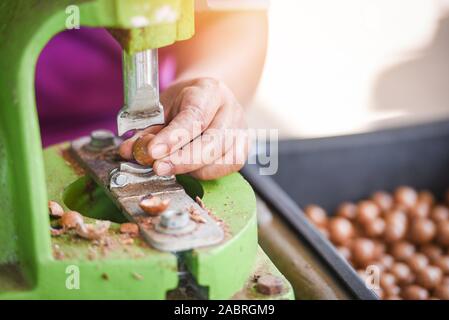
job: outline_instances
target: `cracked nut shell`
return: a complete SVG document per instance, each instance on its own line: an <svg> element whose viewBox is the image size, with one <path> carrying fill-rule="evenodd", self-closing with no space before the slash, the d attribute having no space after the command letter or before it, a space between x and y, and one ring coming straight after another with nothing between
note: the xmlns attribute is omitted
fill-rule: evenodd
<svg viewBox="0 0 449 320"><path fill-rule="evenodd" d="M74 229L79 225L83 225L84 221L83 216L79 213L75 211L69 211L64 213L60 219L60 223L63 228L67 230L68 229Z"/></svg>
<svg viewBox="0 0 449 320"><path fill-rule="evenodd" d="M148 195L150 196L146 196L140 201L139 205L141 209L149 215L152 216L157 216L159 215L168 208L169 204L169 200L168 199L162 200L160 197L156 196Z"/></svg>
<svg viewBox="0 0 449 320"><path fill-rule="evenodd" d="M60 204L54 201L48 201L49 212L50 216L55 217L62 217L64 213L64 210Z"/></svg>

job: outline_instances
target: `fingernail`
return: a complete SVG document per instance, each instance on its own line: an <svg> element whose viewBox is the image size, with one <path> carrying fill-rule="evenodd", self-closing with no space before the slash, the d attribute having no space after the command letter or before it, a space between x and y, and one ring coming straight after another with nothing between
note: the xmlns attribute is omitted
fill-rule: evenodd
<svg viewBox="0 0 449 320"><path fill-rule="evenodd" d="M172 174L172 167L169 163L165 162L158 162L155 169L156 173L161 176L167 176Z"/></svg>
<svg viewBox="0 0 449 320"><path fill-rule="evenodd" d="M165 144L157 144L151 148L151 155L153 159L158 159L162 157L168 153L168 146Z"/></svg>

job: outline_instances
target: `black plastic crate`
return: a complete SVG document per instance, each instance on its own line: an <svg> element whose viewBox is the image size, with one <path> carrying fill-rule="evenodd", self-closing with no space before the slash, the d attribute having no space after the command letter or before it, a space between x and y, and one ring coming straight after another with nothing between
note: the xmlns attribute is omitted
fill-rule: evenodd
<svg viewBox="0 0 449 320"><path fill-rule="evenodd" d="M342 201L358 201L371 195L374 191L381 190L393 191L399 185L409 185L419 189L428 189L440 197L449 186L449 121L440 122L386 130L362 134L315 139L279 141L279 171L272 177L259 175L256 165L247 165L242 172L251 183L258 194L282 215L302 240L306 241L353 296L359 299L376 299L374 293L367 289L354 270L336 251L334 247L308 222L300 208L313 203L322 206L331 214Z"/></svg>

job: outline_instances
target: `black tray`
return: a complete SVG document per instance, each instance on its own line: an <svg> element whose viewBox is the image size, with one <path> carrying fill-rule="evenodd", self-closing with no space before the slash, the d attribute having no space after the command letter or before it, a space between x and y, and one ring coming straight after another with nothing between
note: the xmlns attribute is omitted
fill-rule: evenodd
<svg viewBox="0 0 449 320"><path fill-rule="evenodd" d="M354 298L363 299L376 299L375 294L365 286L351 266L338 254L333 246L308 222L300 208L311 203L318 204L332 213L338 204L344 201L357 201L367 197L377 190L393 191L398 185L409 185L419 189L428 189L440 197L449 185L449 121L440 122L354 135L304 140L285 140L279 142L279 170L274 176L260 176L256 165L247 165L242 172L260 196L279 212L282 216L306 243L314 250L340 282L347 288Z"/></svg>

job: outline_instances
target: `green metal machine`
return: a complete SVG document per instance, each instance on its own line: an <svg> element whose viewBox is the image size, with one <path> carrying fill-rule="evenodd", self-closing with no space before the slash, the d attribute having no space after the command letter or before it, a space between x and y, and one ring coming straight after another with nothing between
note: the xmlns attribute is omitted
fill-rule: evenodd
<svg viewBox="0 0 449 320"><path fill-rule="evenodd" d="M291 287L258 246L255 197L250 185L237 173L215 181L197 181L188 176L173 177L159 185L170 184L182 201L190 201L198 195L219 223L207 222L217 237L203 237L193 231L194 236L178 235L182 241L177 241L169 233L161 234L154 230L140 230L145 236L130 244L120 243L119 224L129 219L134 220L132 198L125 186L109 184L108 180L119 182L105 174L106 167L114 175L118 170L138 181L144 181L137 190L142 193L154 187L152 173L118 160L98 157L100 150L88 150L106 141L110 151L121 141L116 137L110 137L99 131L70 143L64 143L42 151L34 95L34 69L40 52L52 37L66 28L68 5L79 9L80 25L108 28L124 48L125 105L118 117L119 132L163 122L162 108L156 100L143 108L150 113L135 117L134 111L140 111L135 98L141 94L141 84L135 82L140 66L136 65L136 55L145 55L146 67L157 61L155 49L192 36L194 31L194 0L80 0L74 1L5 0L0 2L0 268L0 299L155 299L196 297L214 299L242 298L263 299L293 299ZM68 235L50 237L50 222L47 204L48 199L62 203L65 208L81 212L88 221L107 220L113 221L109 244L95 245L86 240ZM281 292L270 296L257 291L257 279L266 275L274 275L282 284ZM146 89L158 90L153 71L145 69L150 74ZM75 270L80 279L76 286L70 285ZM188 289L190 284L193 288L194 295ZM195 231L205 227L193 226Z"/></svg>

